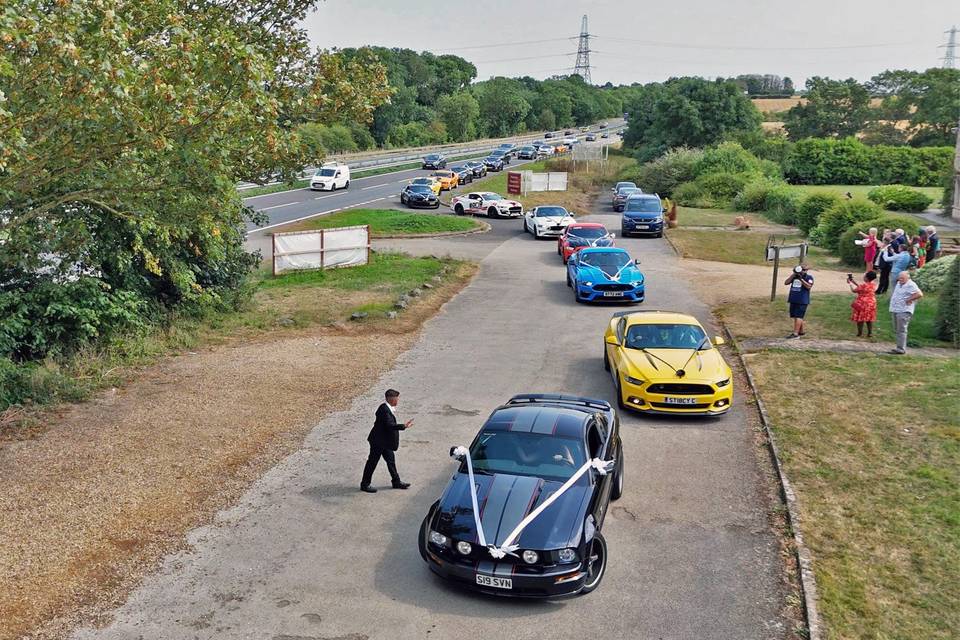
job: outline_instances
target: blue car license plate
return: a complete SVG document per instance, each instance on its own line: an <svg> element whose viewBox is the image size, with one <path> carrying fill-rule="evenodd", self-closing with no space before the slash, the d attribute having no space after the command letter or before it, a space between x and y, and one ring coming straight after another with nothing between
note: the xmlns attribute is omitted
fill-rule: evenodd
<svg viewBox="0 0 960 640"><path fill-rule="evenodd" d="M623 297L623 292L619 291L605 291L607 292L603 292L603 296L606 297Z"/></svg>

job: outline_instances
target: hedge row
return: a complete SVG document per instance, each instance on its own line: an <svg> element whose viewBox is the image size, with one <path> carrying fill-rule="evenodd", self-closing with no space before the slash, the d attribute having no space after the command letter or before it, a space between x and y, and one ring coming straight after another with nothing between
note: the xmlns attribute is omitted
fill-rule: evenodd
<svg viewBox="0 0 960 640"><path fill-rule="evenodd" d="M782 163L784 177L792 184L901 184L915 186L937 186L941 183L942 177L952 164L954 149L950 147L869 146L852 137L843 139L821 138L809 138L798 141L787 154Z"/></svg>

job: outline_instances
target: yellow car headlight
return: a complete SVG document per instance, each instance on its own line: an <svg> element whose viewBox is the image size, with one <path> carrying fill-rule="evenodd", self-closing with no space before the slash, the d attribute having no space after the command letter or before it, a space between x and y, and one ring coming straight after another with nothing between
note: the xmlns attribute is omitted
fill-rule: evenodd
<svg viewBox="0 0 960 640"><path fill-rule="evenodd" d="M645 381L640 379L634 378L630 376L625 375L624 378L627 382L636 386L640 386L640 385L644 384Z"/></svg>
<svg viewBox="0 0 960 640"><path fill-rule="evenodd" d="M715 383L718 388L723 388L729 385L731 381L731 378L727 378L719 381Z"/></svg>

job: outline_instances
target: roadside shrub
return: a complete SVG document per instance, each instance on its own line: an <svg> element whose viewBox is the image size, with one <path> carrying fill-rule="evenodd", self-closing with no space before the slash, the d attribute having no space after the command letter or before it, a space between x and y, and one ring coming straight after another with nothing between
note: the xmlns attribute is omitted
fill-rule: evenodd
<svg viewBox="0 0 960 640"><path fill-rule="evenodd" d="M737 142L728 141L704 151L701 158L694 164L693 171L696 176L713 173L748 174L777 176L781 173L776 163L769 161L762 161L744 148Z"/></svg>
<svg viewBox="0 0 960 640"><path fill-rule="evenodd" d="M910 217L902 216L881 215L876 218L856 222L839 234L836 251L842 262L847 265L864 267L863 258L863 248L855 244L856 240L860 239L858 232L867 233L870 228L876 227L881 234L884 228L896 229L901 228L909 235L915 235L919 230L919 226L916 220Z"/></svg>
<svg viewBox="0 0 960 640"><path fill-rule="evenodd" d="M727 204L741 191L751 178L751 175L722 172L700 175L695 182L705 195L709 197L715 202Z"/></svg>
<svg viewBox="0 0 960 640"><path fill-rule="evenodd" d="M928 208L934 199L917 190L903 185L884 185L873 188L868 192L867 197L885 209L896 211L922 212Z"/></svg>
<svg viewBox="0 0 960 640"><path fill-rule="evenodd" d="M747 183L739 193L733 198L733 205L735 209L742 211L747 211L756 212L764 210L768 193L783 183L767 178L758 178Z"/></svg>
<svg viewBox="0 0 960 640"><path fill-rule="evenodd" d="M621 179L633 181L645 191L667 196L673 195L674 189L682 183L691 181L695 178L694 167L703 154L703 150L680 147L668 151L658 158L634 168L627 169L621 175Z"/></svg>
<svg viewBox="0 0 960 640"><path fill-rule="evenodd" d="M712 208L716 206L716 201L707 194L697 182L686 182L679 185L673 190L672 199L678 204L684 206L703 208Z"/></svg>
<svg viewBox="0 0 960 640"><path fill-rule="evenodd" d="M935 260L926 264L922 269L918 270L913 278L920 288L926 293L937 293L945 288L948 278L949 272L952 267L954 262L958 259L958 255L949 255Z"/></svg>
<svg viewBox="0 0 960 640"><path fill-rule="evenodd" d="M949 269L944 288L940 296L936 318L936 331L939 338L950 342L955 346L960 346L960 259L954 259Z"/></svg>
<svg viewBox="0 0 960 640"><path fill-rule="evenodd" d="M833 206L822 214L818 224L811 233L810 238L814 243L831 250L836 250L840 237L843 232L859 222L876 219L882 217L882 211L879 206L869 200L861 199L844 200Z"/></svg>
<svg viewBox="0 0 960 640"><path fill-rule="evenodd" d="M882 145L868 146L853 137L843 139L823 138L808 138L798 141L788 152L782 164L784 176L789 182L797 184L901 184L915 186L935 186L939 184L944 171L951 166L954 150L950 147L925 147L921 148Z"/></svg>
<svg viewBox="0 0 960 640"><path fill-rule="evenodd" d="M774 187L767 192L764 202L764 209L768 218L780 224L791 225L796 223L798 210L803 196L795 189L785 184L781 184Z"/></svg>
<svg viewBox="0 0 960 640"><path fill-rule="evenodd" d="M814 193L809 195L801 201L798 207L796 215L796 225L807 235L816 227L823 212L841 202L841 198L838 194L826 192L824 193Z"/></svg>

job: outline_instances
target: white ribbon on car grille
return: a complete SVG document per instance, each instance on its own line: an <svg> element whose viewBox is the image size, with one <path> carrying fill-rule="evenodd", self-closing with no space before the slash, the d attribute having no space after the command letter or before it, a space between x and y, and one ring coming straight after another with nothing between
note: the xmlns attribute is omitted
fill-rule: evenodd
<svg viewBox="0 0 960 640"><path fill-rule="evenodd" d="M519 547L516 542L524 529L540 514L576 483L579 478L591 468L595 469L602 475L606 475L613 470L614 462L597 458L591 459L584 463L559 489L521 520L500 546L487 544L480 517L472 461L469 450L462 446L456 446L450 454L457 459L465 458L467 466L474 519L480 545L487 548L494 559L501 559L507 555L517 556L515 552Z"/></svg>

